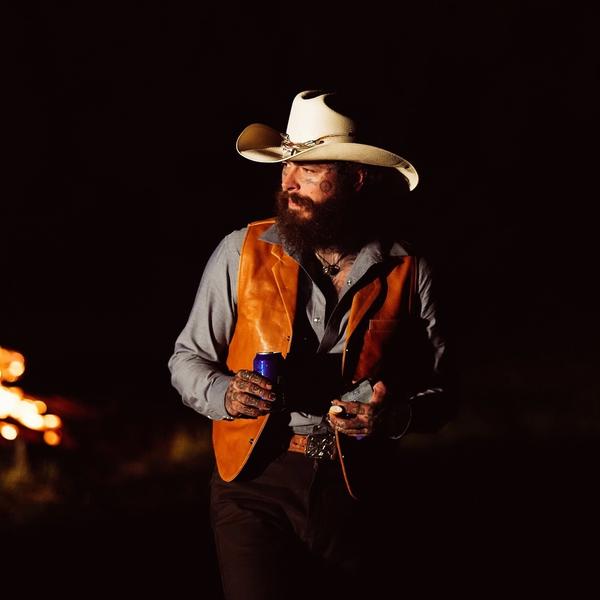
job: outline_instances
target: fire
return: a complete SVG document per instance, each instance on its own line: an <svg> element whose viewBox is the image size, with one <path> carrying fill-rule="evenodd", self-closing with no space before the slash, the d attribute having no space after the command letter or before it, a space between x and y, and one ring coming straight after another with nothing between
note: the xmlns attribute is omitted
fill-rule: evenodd
<svg viewBox="0 0 600 600"><path fill-rule="evenodd" d="M17 427L11 424L4 422L0 422L0 435L4 438L8 440L15 440L18 434L18 430Z"/></svg>
<svg viewBox="0 0 600 600"><path fill-rule="evenodd" d="M55 446L60 443L62 422L59 416L47 413L47 405L43 401L25 396L23 390L15 386L6 387L3 383L13 383L21 377L25 370L25 359L21 353L0 347L0 436L5 439L10 440L16 439L20 433L19 425L35 431L43 432L43 439L48 445Z"/></svg>

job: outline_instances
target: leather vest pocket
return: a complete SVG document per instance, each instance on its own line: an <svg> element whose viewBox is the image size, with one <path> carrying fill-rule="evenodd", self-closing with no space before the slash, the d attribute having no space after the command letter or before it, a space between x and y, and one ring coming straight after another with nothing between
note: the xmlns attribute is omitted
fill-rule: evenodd
<svg viewBox="0 0 600 600"><path fill-rule="evenodd" d="M384 353L388 348L390 343L392 343L401 327L402 320L394 319L371 319L368 323L368 328L364 335L361 353L357 367L354 379L358 380L365 377L377 378L382 370Z"/></svg>
<svg viewBox="0 0 600 600"><path fill-rule="evenodd" d="M388 332L393 333L399 326L402 320L394 319L370 319L368 329L371 332Z"/></svg>

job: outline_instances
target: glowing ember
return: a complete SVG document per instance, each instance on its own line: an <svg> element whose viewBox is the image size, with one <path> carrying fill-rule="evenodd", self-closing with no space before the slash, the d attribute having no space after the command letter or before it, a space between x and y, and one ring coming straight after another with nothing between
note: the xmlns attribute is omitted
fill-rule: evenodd
<svg viewBox="0 0 600 600"><path fill-rule="evenodd" d="M13 382L17 380L24 372L25 368L25 361L23 355L17 352L0 347L0 381Z"/></svg>
<svg viewBox="0 0 600 600"><path fill-rule="evenodd" d="M43 423L44 429L57 429L61 427L62 423L61 418L56 415L52 414L48 414L43 416Z"/></svg>
<svg viewBox="0 0 600 600"><path fill-rule="evenodd" d="M15 440L19 433L18 423L29 429L36 431L43 431L43 439L48 445L55 446L61 443L61 437L60 429L62 425L62 421L58 415L47 414L47 405L43 401L28 397L24 397L23 391L17 387L8 387L3 385L4 382L12 383L18 380L25 370L25 359L20 353L0 347L0 419L11 419L18 424L5 421L0 421L0 436L7 440Z"/></svg>
<svg viewBox="0 0 600 600"><path fill-rule="evenodd" d="M46 403L40 400L33 400L36 405L38 414L42 414L46 413L47 409L47 407Z"/></svg>
<svg viewBox="0 0 600 600"><path fill-rule="evenodd" d="M4 422L0 422L0 435L4 438L8 440L14 440L18 435L18 428L11 424Z"/></svg>
<svg viewBox="0 0 600 600"><path fill-rule="evenodd" d="M60 434L56 431L52 430L44 431L43 438L46 443L51 446L55 446L60 444L61 438Z"/></svg>

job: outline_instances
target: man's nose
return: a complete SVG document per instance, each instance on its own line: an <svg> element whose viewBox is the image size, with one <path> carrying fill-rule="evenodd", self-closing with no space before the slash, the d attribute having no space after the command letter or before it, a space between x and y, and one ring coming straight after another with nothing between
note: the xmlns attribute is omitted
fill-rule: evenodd
<svg viewBox="0 0 600 600"><path fill-rule="evenodd" d="M287 191L291 191L298 190L300 186L297 179L296 174L297 173L296 168L291 165L288 165L283 169L282 174L282 190Z"/></svg>

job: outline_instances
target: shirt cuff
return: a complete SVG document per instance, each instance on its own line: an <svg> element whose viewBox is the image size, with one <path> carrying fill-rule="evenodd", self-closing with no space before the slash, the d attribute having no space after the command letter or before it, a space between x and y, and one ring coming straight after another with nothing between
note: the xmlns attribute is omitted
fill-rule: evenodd
<svg viewBox="0 0 600 600"><path fill-rule="evenodd" d="M213 420L233 420L234 418L225 410L225 394L232 376L224 375L214 380L210 388L209 397L209 404L210 408L207 416Z"/></svg>

